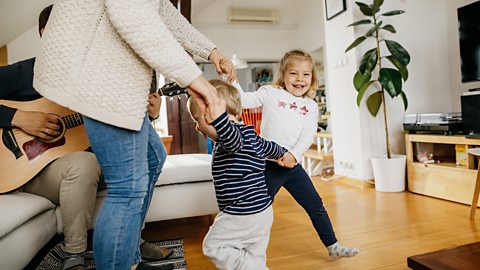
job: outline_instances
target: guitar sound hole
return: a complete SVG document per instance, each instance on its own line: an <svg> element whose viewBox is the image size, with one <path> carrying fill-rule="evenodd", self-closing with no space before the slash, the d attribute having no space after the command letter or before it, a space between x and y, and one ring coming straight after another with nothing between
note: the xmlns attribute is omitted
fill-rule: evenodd
<svg viewBox="0 0 480 270"><path fill-rule="evenodd" d="M55 143L59 141L64 137L66 130L66 126L64 121L60 116L53 114L53 115L57 117L58 121L57 123L61 129L57 130L61 133L59 135L52 139L49 139L49 140L37 137L38 140L45 143Z"/></svg>

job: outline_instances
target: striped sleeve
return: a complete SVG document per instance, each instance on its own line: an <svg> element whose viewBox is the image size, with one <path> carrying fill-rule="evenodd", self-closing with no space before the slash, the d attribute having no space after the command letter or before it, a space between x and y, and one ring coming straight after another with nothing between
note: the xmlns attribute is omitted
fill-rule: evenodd
<svg viewBox="0 0 480 270"><path fill-rule="evenodd" d="M259 136L257 136L257 141L261 146L264 150L265 154L265 158L276 159L277 159L283 156L283 154L287 152L287 149L283 147L272 141L270 141L266 140Z"/></svg>
<svg viewBox="0 0 480 270"><path fill-rule="evenodd" d="M228 120L228 115L225 111L221 116L214 120L211 124L216 130L217 134L217 141L221 143L225 150L231 153L235 153L242 148L242 139L241 132L238 127L234 125Z"/></svg>

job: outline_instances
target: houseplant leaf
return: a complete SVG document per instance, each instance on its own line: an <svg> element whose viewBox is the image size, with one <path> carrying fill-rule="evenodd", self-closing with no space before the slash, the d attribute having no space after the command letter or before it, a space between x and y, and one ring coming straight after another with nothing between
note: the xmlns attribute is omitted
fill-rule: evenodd
<svg viewBox="0 0 480 270"><path fill-rule="evenodd" d="M385 40L386 45L391 54L399 61L405 66L407 66L409 64L410 60L410 56L408 52L398 43L394 41L390 40Z"/></svg>
<svg viewBox="0 0 480 270"><path fill-rule="evenodd" d="M383 4L384 0L374 0L373 3L373 7L377 9Z"/></svg>
<svg viewBox="0 0 480 270"><path fill-rule="evenodd" d="M398 70L390 68L382 68L379 72L379 81L383 86L390 96L393 98L399 95L402 91L402 82L400 73Z"/></svg>
<svg viewBox="0 0 480 270"><path fill-rule="evenodd" d="M355 26L359 25L368 24L372 23L370 19L364 19L366 20L361 20L353 23L347 26L348 27Z"/></svg>
<svg viewBox="0 0 480 270"><path fill-rule="evenodd" d="M396 33L396 29L391 25L389 24L390 25L385 25L385 26L380 29L382 29L386 30L392 33Z"/></svg>
<svg viewBox="0 0 480 270"><path fill-rule="evenodd" d="M374 83L376 81L369 81L369 82L364 84L360 90L358 91L357 100L357 106L360 106L361 102L361 100L362 100L365 93L370 86L370 85Z"/></svg>
<svg viewBox="0 0 480 270"><path fill-rule="evenodd" d="M403 80L406 81L407 81L409 74L407 68L397 59L392 55L386 57L399 71Z"/></svg>
<svg viewBox="0 0 480 270"><path fill-rule="evenodd" d="M380 21L376 24L370 29L368 31L365 35L366 36L372 36L373 33L378 30L380 26L381 26L383 22L381 21Z"/></svg>
<svg viewBox="0 0 480 270"><path fill-rule="evenodd" d="M366 52L363 57L361 63L359 67L359 71L363 74L365 74L368 70L368 72L372 72L375 67L377 63L378 58L377 51L377 47Z"/></svg>
<svg viewBox="0 0 480 270"><path fill-rule="evenodd" d="M366 83L370 80L371 76L371 74L372 73L368 72L365 74L363 74L359 71L357 71L354 77L354 81L353 81L355 89L358 91L363 87L365 83Z"/></svg>
<svg viewBox="0 0 480 270"><path fill-rule="evenodd" d="M392 16L399 15L405 13L405 11L401 10L395 10L393 11L392 11L381 14L381 16Z"/></svg>
<svg viewBox="0 0 480 270"><path fill-rule="evenodd" d="M404 105L404 110L407 110L408 106L408 100L405 93L402 91L400 94L401 97L403 101Z"/></svg>
<svg viewBox="0 0 480 270"><path fill-rule="evenodd" d="M382 105L382 95L383 95L382 91L378 91L369 96L369 97L367 100L367 107L369 111L372 116L376 116L377 115L381 105Z"/></svg>
<svg viewBox="0 0 480 270"><path fill-rule="evenodd" d="M373 9L368 5L364 3L360 2L355 2L359 7L362 13L367 16L373 16L374 14Z"/></svg>
<svg viewBox="0 0 480 270"><path fill-rule="evenodd" d="M366 38L365 36L360 36L362 37L358 37L353 43L349 45L349 47L344 51L347 52L353 48L354 48L363 42Z"/></svg>

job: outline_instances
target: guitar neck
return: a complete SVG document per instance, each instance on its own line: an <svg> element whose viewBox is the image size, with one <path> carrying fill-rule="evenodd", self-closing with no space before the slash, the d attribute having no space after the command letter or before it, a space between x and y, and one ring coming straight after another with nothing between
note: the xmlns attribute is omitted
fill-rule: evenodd
<svg viewBox="0 0 480 270"><path fill-rule="evenodd" d="M75 114L71 114L63 116L62 119L64 122L67 129L73 128L84 124L83 119L80 113L73 113Z"/></svg>

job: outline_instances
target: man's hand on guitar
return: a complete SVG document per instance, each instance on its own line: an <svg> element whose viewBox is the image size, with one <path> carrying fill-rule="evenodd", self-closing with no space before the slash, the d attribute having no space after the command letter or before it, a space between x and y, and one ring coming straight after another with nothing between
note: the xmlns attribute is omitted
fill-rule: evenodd
<svg viewBox="0 0 480 270"><path fill-rule="evenodd" d="M161 98L161 97L158 93L154 93L149 95L148 104L147 108L148 110L149 117L152 119L158 119L162 101Z"/></svg>
<svg viewBox="0 0 480 270"><path fill-rule="evenodd" d="M50 114L42 112L27 111L17 110L12 120L12 125L21 129L25 132L31 135L44 139L49 140L53 139L60 134L58 130L60 129L57 116Z"/></svg>

